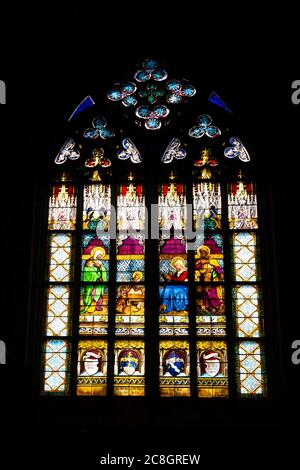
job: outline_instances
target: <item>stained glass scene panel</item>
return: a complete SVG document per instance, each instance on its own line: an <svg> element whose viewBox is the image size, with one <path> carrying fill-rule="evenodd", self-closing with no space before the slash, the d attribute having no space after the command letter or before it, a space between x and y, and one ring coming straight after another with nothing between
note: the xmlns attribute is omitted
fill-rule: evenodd
<svg viewBox="0 0 300 470"><path fill-rule="evenodd" d="M123 335L136 336L144 334L145 294L145 287L141 284L133 284L125 284L117 286L116 307L115 330L115 335Z"/></svg>
<svg viewBox="0 0 300 470"><path fill-rule="evenodd" d="M102 233L100 234L87 234L83 235L82 244L82 260L81 273L83 282L89 282L106 283L109 279L109 252L110 238L108 233Z"/></svg>
<svg viewBox="0 0 300 470"><path fill-rule="evenodd" d="M42 362L43 361L42 371L43 377L43 390L44 394L52 394L65 395L69 394L70 372L70 349L66 340L60 339L51 339L44 342Z"/></svg>
<svg viewBox="0 0 300 470"><path fill-rule="evenodd" d="M78 344L78 360L77 383L77 395L90 396L105 396L107 393L107 342L103 340L80 340Z"/></svg>
<svg viewBox="0 0 300 470"><path fill-rule="evenodd" d="M228 397L228 370L227 347L226 342L222 341L197 341L197 380L198 396L203 398L218 397Z"/></svg>
<svg viewBox="0 0 300 470"><path fill-rule="evenodd" d="M57 233L55 234L50 234L49 241L50 248L49 249L49 269L47 279L51 282L68 282L72 280L73 276L73 266L71 254L72 250L72 238L70 234L62 233Z"/></svg>
<svg viewBox="0 0 300 470"><path fill-rule="evenodd" d="M100 282L99 281L98 283L90 284L87 283L81 287L80 304L79 333L85 335L103 335L107 334L108 316L108 303L109 299L108 286Z"/></svg>
<svg viewBox="0 0 300 470"><path fill-rule="evenodd" d="M93 230L97 229L97 233L104 231L108 231L110 227L111 209L111 194L110 185L106 184L89 184L84 186L83 215L83 230Z"/></svg>
<svg viewBox="0 0 300 470"><path fill-rule="evenodd" d="M127 184L121 184L118 189L117 204L117 282L143 282L145 268L144 264L145 242L145 199L142 185L130 182Z"/></svg>
<svg viewBox="0 0 300 470"><path fill-rule="evenodd" d="M159 378L160 376L160 395L164 397L185 396L190 396L190 362L189 345L188 341L171 340L160 341L159 349L160 357Z"/></svg>
<svg viewBox="0 0 300 470"><path fill-rule="evenodd" d="M262 335L261 316L261 302L259 288L256 286L250 285L234 286L232 295L233 301L233 312L236 322L237 337L258 337Z"/></svg>
<svg viewBox="0 0 300 470"><path fill-rule="evenodd" d="M202 336L211 336L209 335L226 336L226 331L225 302L224 295L224 287L220 284L205 284L196 286L196 321L197 335Z"/></svg>
<svg viewBox="0 0 300 470"><path fill-rule="evenodd" d="M62 285L51 285L47 290L47 303L46 322L46 326L45 331L47 336L68 336L70 329L70 324L69 320L70 316L70 305L71 301L70 296L70 287Z"/></svg>
<svg viewBox="0 0 300 470"><path fill-rule="evenodd" d="M221 191L220 183L214 182L198 182L193 184L193 205L195 229L199 230L203 229L206 230L213 230L222 228L221 218L222 214Z"/></svg>
<svg viewBox="0 0 300 470"><path fill-rule="evenodd" d="M167 283L159 287L160 305L159 323L160 327L159 331L160 335L188 335L188 326L189 322L188 311L188 286L183 284L173 284Z"/></svg>
<svg viewBox="0 0 300 470"><path fill-rule="evenodd" d="M244 229L249 230L258 228L257 199L255 186L251 183L246 183L239 181L240 182L228 184L228 208L229 228L236 230Z"/></svg>
<svg viewBox="0 0 300 470"><path fill-rule="evenodd" d="M144 341L134 340L116 340L115 345L114 381L114 396L144 396L145 392L145 350Z"/></svg>
<svg viewBox="0 0 300 470"><path fill-rule="evenodd" d="M159 248L160 270L160 280L170 282L186 282L188 278L187 257L187 246L185 233L186 229L187 221L186 190L184 185L172 182L161 185L160 189L158 206L159 210L159 234L160 241Z"/></svg>
<svg viewBox="0 0 300 470"><path fill-rule="evenodd" d="M75 186L71 184L59 184L52 186L49 200L48 223L48 230L74 230L76 223L76 205L77 203Z"/></svg>
<svg viewBox="0 0 300 470"><path fill-rule="evenodd" d="M219 282L224 280L224 266L223 243L222 233L214 232L205 232L204 240L200 241L200 245L196 247L195 254L195 282Z"/></svg>
<svg viewBox="0 0 300 470"><path fill-rule="evenodd" d="M254 282L258 280L257 277L256 242L256 234L248 232L242 232L238 233L233 233L233 272L235 281Z"/></svg>
<svg viewBox="0 0 300 470"><path fill-rule="evenodd" d="M263 365L263 356L261 346L257 341L242 341L237 345L238 365L238 374L237 378L238 382L238 390L241 395L265 395L265 373Z"/></svg>

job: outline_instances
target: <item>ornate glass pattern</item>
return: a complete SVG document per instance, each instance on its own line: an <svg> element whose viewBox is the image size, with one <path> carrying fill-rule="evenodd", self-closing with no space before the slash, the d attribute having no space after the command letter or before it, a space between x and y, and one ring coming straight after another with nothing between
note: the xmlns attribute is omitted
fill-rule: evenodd
<svg viewBox="0 0 300 470"><path fill-rule="evenodd" d="M182 83L178 80L171 80L167 82L166 87L168 91L168 94L166 99L168 103L173 104L177 104L181 103L184 99L185 98L189 98L195 95L196 91L195 87L189 84L186 84Z"/></svg>
<svg viewBox="0 0 300 470"><path fill-rule="evenodd" d="M231 137L228 142L232 145L229 147L225 148L224 153L225 157L230 158L238 158L243 162L249 162L251 159L249 154L246 148L242 143L239 138L235 137Z"/></svg>
<svg viewBox="0 0 300 470"><path fill-rule="evenodd" d="M185 158L186 156L186 151L185 149L181 147L181 142L179 138L173 138L167 147L163 155L162 160L163 163L170 163L172 162L174 158L180 160Z"/></svg>
<svg viewBox="0 0 300 470"><path fill-rule="evenodd" d="M237 340L236 348L238 393L243 396L265 395L266 391L265 381L263 348L264 334L262 326L262 302L259 281L259 264L258 251L259 243L256 229L258 229L256 192L252 183L239 182L230 184L228 197L229 205L229 229L240 229L240 232L232 232L232 256L234 285L232 290L233 315L235 322L235 333ZM260 342L251 339L259 338Z"/></svg>
<svg viewBox="0 0 300 470"><path fill-rule="evenodd" d="M162 81L166 79L168 75L167 71L160 67L158 61L157 61L153 59L147 59L143 62L142 67L143 68L139 70L135 73L134 77L137 82L145 82L150 80L151 78L156 81Z"/></svg>
<svg viewBox="0 0 300 470"><path fill-rule="evenodd" d="M149 106L141 106L136 109L136 115L138 118L143 119L145 124L145 128L149 130L156 130L161 128L162 122L161 120L166 118L169 114L170 110L164 105L157 105L151 109Z"/></svg>
<svg viewBox="0 0 300 470"><path fill-rule="evenodd" d="M70 327L69 323L70 303L70 287L62 285L53 285L47 289L47 304L46 327L46 336L68 336Z"/></svg>
<svg viewBox="0 0 300 470"><path fill-rule="evenodd" d="M84 186L83 216L83 230L96 230L99 232L106 232L109 230L111 214L111 202L110 185L104 184L98 183L100 184L89 184Z"/></svg>
<svg viewBox="0 0 300 470"><path fill-rule="evenodd" d="M107 342L103 340L80 340L78 344L78 360L77 383L77 395L88 396L105 396L107 393Z"/></svg>
<svg viewBox="0 0 300 470"><path fill-rule="evenodd" d="M165 340L160 342L159 348L160 358L159 377L160 375L160 395L163 397L186 396L190 396L190 362L189 345L188 341L183 341Z"/></svg>
<svg viewBox="0 0 300 470"><path fill-rule="evenodd" d="M55 163L57 164L61 164L65 163L68 159L73 160L77 160L80 156L80 151L76 148L75 147L75 143L74 139L70 138L69 138L63 145L55 158Z"/></svg>
<svg viewBox="0 0 300 470"><path fill-rule="evenodd" d="M107 168L111 166L111 160L108 158L104 157L104 150L102 147L98 147L92 150L92 156L86 159L84 164L86 168L94 168L96 167ZM95 181L99 180L99 174L97 170L96 169L92 178Z"/></svg>
<svg viewBox="0 0 300 470"><path fill-rule="evenodd" d="M222 211L221 190L220 183L214 182L206 182L193 183L193 199L194 219L195 225L198 230L202 228L210 230L221 229L222 227L221 221Z"/></svg>
<svg viewBox="0 0 300 470"><path fill-rule="evenodd" d="M142 127L143 123L147 130L159 130L163 124L167 125L169 121L165 119L169 114L171 110L166 104L177 105L184 102L195 95L196 91L195 87L184 80L181 81L174 79L167 81L168 73L155 59L146 59L141 66L134 74L132 78L136 81L127 81L124 83L117 83L108 91L107 96L110 101L117 102L121 102L126 108L130 107L134 109L134 113L135 123Z"/></svg>
<svg viewBox="0 0 300 470"><path fill-rule="evenodd" d="M131 159L129 160L133 163L140 163L142 162L142 158L137 148L133 142L130 138L126 138L122 140L122 142L123 150L120 150L117 155L119 159L124 160Z"/></svg>
<svg viewBox="0 0 300 470"><path fill-rule="evenodd" d="M217 127L212 125L213 120L212 120L211 116L204 114L203 114L198 117L197 121L198 125L193 127L189 129L188 134L191 137L196 138L198 139L203 137L206 136L210 138L215 138L221 135L221 130Z"/></svg>
<svg viewBox="0 0 300 470"><path fill-rule="evenodd" d="M56 394L68 394L70 382L70 341L65 338L70 338L71 332L71 312L73 289L69 284L74 278L74 255L73 251L74 235L71 231L76 229L76 220L77 198L75 185L65 181L66 177L62 173L61 182L51 186L48 210L48 253L46 283L48 284L46 290L44 332L45 337L44 346L42 371L43 377L43 393ZM71 155L65 157L74 159Z"/></svg>
<svg viewBox="0 0 300 470"><path fill-rule="evenodd" d="M43 393L46 394L50 393L53 394L68 394L69 390L70 372L69 373L70 353L70 349L66 340L60 339L50 339L45 342L44 347L42 360L43 388Z"/></svg>
<svg viewBox="0 0 300 470"><path fill-rule="evenodd" d="M257 281L257 271L256 248L256 234L247 232L242 232L238 233L233 233L233 259L234 277L235 281L252 282Z"/></svg>
<svg viewBox="0 0 300 470"><path fill-rule="evenodd" d="M261 345L255 341L242 341L237 345L238 368L238 373L239 391L241 395L261 395L265 394L265 376L263 364L263 355Z"/></svg>
<svg viewBox="0 0 300 470"><path fill-rule="evenodd" d="M114 395L121 396L144 396L145 392L145 352L144 341L132 340L116 340L115 345L114 381Z"/></svg>
<svg viewBox="0 0 300 470"><path fill-rule="evenodd" d="M94 140L100 138L104 140L106 140L114 137L116 135L115 134L114 130L108 128L107 126L108 126L107 122L105 118L101 116L96 116L92 121L92 128L89 128L84 131L83 136L84 138L88 139L92 139Z"/></svg>
<svg viewBox="0 0 300 470"><path fill-rule="evenodd" d="M49 282L68 282L72 280L73 272L73 268L71 255L72 247L72 239L71 235L66 233L61 233L55 234L51 233L50 236L49 271Z"/></svg>
<svg viewBox="0 0 300 470"><path fill-rule="evenodd" d="M107 94L108 98L112 101L121 101L123 105L127 107L128 106L135 105L137 104L137 100L132 96L135 92L137 88L137 86L132 82L128 82L122 85L118 84L116 84Z"/></svg>
<svg viewBox="0 0 300 470"><path fill-rule="evenodd" d="M77 202L75 190L75 185L62 183L55 185L51 188L51 193L49 201L48 222L48 230L75 230L76 218L76 204Z"/></svg>
<svg viewBox="0 0 300 470"><path fill-rule="evenodd" d="M258 286L252 285L241 285L233 288L233 311L236 322L236 329L238 337L260 337L262 332L261 317L261 301Z"/></svg>
<svg viewBox="0 0 300 470"><path fill-rule="evenodd" d="M198 396L203 398L218 397L228 397L228 370L227 347L225 341L197 341L197 372Z"/></svg>
<svg viewBox="0 0 300 470"><path fill-rule="evenodd" d="M236 230L244 229L249 230L258 228L257 216L258 218L257 209L257 199L255 187L252 183L246 183L239 181L240 182L230 184L228 188L228 208L229 228Z"/></svg>

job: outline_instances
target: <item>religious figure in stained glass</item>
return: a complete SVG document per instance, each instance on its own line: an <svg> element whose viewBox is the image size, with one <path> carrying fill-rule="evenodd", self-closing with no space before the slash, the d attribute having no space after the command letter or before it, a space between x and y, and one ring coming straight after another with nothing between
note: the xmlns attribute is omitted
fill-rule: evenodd
<svg viewBox="0 0 300 470"><path fill-rule="evenodd" d="M144 306L142 301L140 300L144 298L145 289L144 286L138 285L131 285L121 286L119 289L119 294L116 303L116 307L117 311L124 313L128 312L141 312Z"/></svg>
<svg viewBox="0 0 300 470"><path fill-rule="evenodd" d="M181 282L187 281L188 274L188 270L186 264L186 260L181 257L177 256L178 257L174 257L171 261L171 267L175 270L167 274L163 273L163 276L166 281L170 281Z"/></svg>
<svg viewBox="0 0 300 470"><path fill-rule="evenodd" d="M209 246L205 245L201 245L197 250L196 264L195 267L195 280L205 282L215 282L223 280L224 276L222 267L221 267L219 262L211 254L211 250Z"/></svg>
<svg viewBox="0 0 300 470"><path fill-rule="evenodd" d="M186 312L188 307L188 287L183 285L173 286L175 285L167 285L160 288L160 300L161 304L160 309L163 313Z"/></svg>
<svg viewBox="0 0 300 470"><path fill-rule="evenodd" d="M105 291L105 287L102 283L107 281L107 273L105 268L101 262L101 260L105 255L105 249L99 246L92 249L91 251L90 258L86 262L83 269L83 281L88 282L96 282L101 283L95 285L91 284L84 286L83 293L83 298L84 308L82 314L86 312L89 309L93 302L95 303L95 310L102 310L103 295Z"/></svg>

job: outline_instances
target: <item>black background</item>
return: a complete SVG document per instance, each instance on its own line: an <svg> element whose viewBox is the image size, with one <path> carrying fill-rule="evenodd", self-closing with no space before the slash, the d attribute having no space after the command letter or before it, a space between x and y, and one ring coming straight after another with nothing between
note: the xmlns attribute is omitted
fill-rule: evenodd
<svg viewBox="0 0 300 470"><path fill-rule="evenodd" d="M183 418L178 412L178 420L183 422L182 429L173 433L166 424L169 412L176 413L176 408L168 409L161 420L160 433L148 428L146 420L142 429L131 427L109 431L104 441L99 441L99 427L92 432L82 429L79 435L69 428L62 431L68 436L65 459L77 460L77 447L91 445L87 458L92 460L107 452L121 453L125 449L124 434L128 440L128 456L152 451L161 453L167 450L183 453L189 449L203 455L203 461L221 464L222 459L237 465L244 460L261 459L267 462L282 457L287 465L297 454L300 367L291 363L291 341L300 338L298 288L299 212L299 177L298 172L300 107L291 103L291 82L297 78L298 65L297 44L293 38L297 20L290 7L261 11L259 6L245 3L238 11L223 3L206 8L200 3L196 5L151 4L95 6L65 10L44 6L41 11L18 5L14 14L7 13L7 28L1 32L2 55L0 79L5 80L7 87L7 105L0 107L1 129L1 223L2 268L0 326L1 336L8 348L7 366L0 366L2 386L1 416L6 416L2 430L6 440L0 440L10 459L31 462L54 461L56 457L46 441L55 432L40 424L29 378L31 365L26 360L26 339L30 262L32 233L40 229L33 225L35 183L44 171L65 120L83 97L97 90L97 86L105 89L146 57L156 57L192 81L215 90L228 102L247 130L247 138L258 151L261 169L271 190L272 220L276 253L270 261L277 282L272 286L280 318L280 338L283 370L277 400L262 407L262 420L256 424L251 421L251 403L247 416L241 416L241 428L250 441L248 448L243 448L243 435L228 422L207 428L205 421L201 434L185 427ZM258 437L260 457L254 457L255 440L252 436L256 429ZM137 435L142 432L150 434L144 441ZM37 443L41 457L36 453Z"/></svg>

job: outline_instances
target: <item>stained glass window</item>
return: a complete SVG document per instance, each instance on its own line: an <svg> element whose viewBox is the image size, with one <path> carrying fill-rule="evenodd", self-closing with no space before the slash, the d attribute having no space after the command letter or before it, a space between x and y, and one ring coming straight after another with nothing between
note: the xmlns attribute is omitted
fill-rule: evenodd
<svg viewBox="0 0 300 470"><path fill-rule="evenodd" d="M228 186L228 210L229 226L231 230L232 260L232 270L233 284L232 291L233 313L237 342L235 348L235 352L237 360L237 373L238 391L243 396L264 395L266 391L266 375L265 371L263 341L264 335L262 315L262 303L260 281L260 270L257 202L256 189L253 183L241 180Z"/></svg>
<svg viewBox="0 0 300 470"><path fill-rule="evenodd" d="M159 231L160 235L159 246L159 256L160 278L161 283L159 287L160 307L159 321L160 325L160 335L188 335L189 326L188 286L187 282L188 278L187 257L187 241L185 236L186 222L186 189L184 184L171 182L161 185L159 195Z"/></svg>
<svg viewBox="0 0 300 470"><path fill-rule="evenodd" d="M195 112L186 126L168 133L167 128L178 105L182 110L196 94L196 88L185 80L171 79L165 65L150 59L140 64L130 78L113 85L105 97L107 103L135 124L135 131L129 126L116 129L113 112L109 118L95 111L96 104L89 96L77 107L69 119L70 130L53 159L55 169L48 193L48 223L44 283L42 297L44 301L41 374L41 394L57 395L139 397L160 395L163 399L167 397L229 398L237 393L241 397L266 396L265 335L263 300L263 268L260 257L259 191L247 170L251 157L241 139L233 135L214 109L231 119L230 107L214 92L209 95L208 109ZM73 126L86 115L87 123L75 131Z"/></svg>

